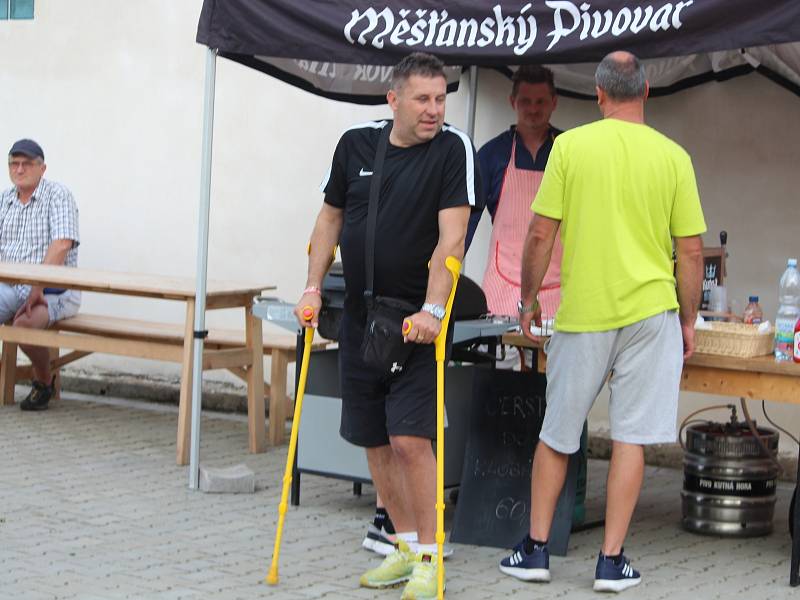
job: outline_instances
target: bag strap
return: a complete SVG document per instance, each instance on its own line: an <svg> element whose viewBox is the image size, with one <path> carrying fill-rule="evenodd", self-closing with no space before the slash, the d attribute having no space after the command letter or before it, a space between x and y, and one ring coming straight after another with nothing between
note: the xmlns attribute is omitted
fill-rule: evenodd
<svg viewBox="0 0 800 600"><path fill-rule="evenodd" d="M370 184L366 231L365 252L366 283L365 296L371 296L373 292L374 276L374 261L375 235L378 207L384 160L392 127L392 121L387 121L382 130L378 142L373 167L372 178Z"/></svg>

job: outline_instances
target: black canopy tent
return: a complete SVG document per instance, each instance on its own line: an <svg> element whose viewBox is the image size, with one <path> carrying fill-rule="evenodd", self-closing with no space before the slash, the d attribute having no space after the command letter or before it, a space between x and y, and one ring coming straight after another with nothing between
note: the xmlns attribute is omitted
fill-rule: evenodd
<svg viewBox="0 0 800 600"><path fill-rule="evenodd" d="M608 0L589 2L554 0L540 2L430 1L374 3L363 0L318 0L299 3L288 0L205 0L196 39L230 59L279 78L295 86L329 98L367 104L383 104L392 65L409 52L420 50L436 53L447 65L505 68L509 65L541 63L554 67L562 94L593 96L593 66L579 63L595 63L610 51L624 47L646 61L654 96L713 79L720 80L757 70L800 95L800 49L790 42L800 41L800 4L794 0L684 0L679 2Z"/></svg>
<svg viewBox="0 0 800 600"><path fill-rule="evenodd" d="M800 96L800 2L796 0L694 0L670 1L594 0L556 0L507 2L407 0L375 4L367 0L204 0L196 41L207 46L200 212L198 231L195 360L192 405L190 488L197 489L199 469L199 431L203 341L212 148L215 64L216 54L279 78L295 86L327 98L365 104L384 103L393 65L411 51L431 51L454 69L448 74L449 89L456 89L461 68L471 67L470 115L474 113L477 66L501 68L528 63L548 64L555 69L562 93L586 97L594 95L593 65L611 50L628 49L644 59L654 95L668 93L712 79L724 79L757 70Z"/></svg>

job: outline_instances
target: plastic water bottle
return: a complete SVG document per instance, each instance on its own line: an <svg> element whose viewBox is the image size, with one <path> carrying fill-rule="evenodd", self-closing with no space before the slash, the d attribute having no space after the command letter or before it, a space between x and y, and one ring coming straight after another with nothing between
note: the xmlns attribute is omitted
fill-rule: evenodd
<svg viewBox="0 0 800 600"><path fill-rule="evenodd" d="M743 322L746 324L760 324L763 320L763 312L759 304L758 305L759 300L758 296L749 296L749 303L745 309L743 316Z"/></svg>
<svg viewBox="0 0 800 600"><path fill-rule="evenodd" d="M800 272L798 272L796 259L788 259L787 268L780 279L779 296L779 309L775 321L775 360L780 361L793 361L794 332L796 323L800 317Z"/></svg>

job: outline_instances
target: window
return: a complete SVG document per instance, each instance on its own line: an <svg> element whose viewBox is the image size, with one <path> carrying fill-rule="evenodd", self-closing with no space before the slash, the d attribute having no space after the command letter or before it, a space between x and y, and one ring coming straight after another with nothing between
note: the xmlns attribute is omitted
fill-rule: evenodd
<svg viewBox="0 0 800 600"><path fill-rule="evenodd" d="M0 20L11 19L33 19L34 13L34 0L0 0Z"/></svg>

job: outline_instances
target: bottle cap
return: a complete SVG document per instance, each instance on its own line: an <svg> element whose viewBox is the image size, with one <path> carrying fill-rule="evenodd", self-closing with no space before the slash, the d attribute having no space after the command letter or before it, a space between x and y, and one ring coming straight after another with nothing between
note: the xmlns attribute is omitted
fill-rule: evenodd
<svg viewBox="0 0 800 600"><path fill-rule="evenodd" d="M759 301L759 297L757 296L749 296L749 302L752 303L756 303Z"/></svg>
<svg viewBox="0 0 800 600"><path fill-rule="evenodd" d="M795 258L789 258L787 262L787 266L792 267L797 267L797 259Z"/></svg>

